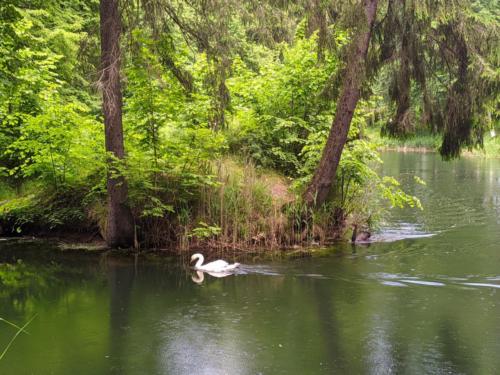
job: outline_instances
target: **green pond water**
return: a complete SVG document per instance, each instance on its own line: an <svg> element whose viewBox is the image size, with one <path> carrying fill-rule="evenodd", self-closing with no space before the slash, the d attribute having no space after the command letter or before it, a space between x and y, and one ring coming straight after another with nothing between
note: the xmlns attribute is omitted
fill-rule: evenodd
<svg viewBox="0 0 500 375"><path fill-rule="evenodd" d="M384 153L383 173L399 178L408 191L420 197L426 210L394 210L376 238L380 242L365 246L338 245L327 256L290 260L280 259L257 262L248 259L241 274L220 278L205 275L202 282L178 258L159 263L134 262L130 260L57 254L41 243L0 241L0 316L20 325L35 316L27 330L30 334L20 334L0 363L0 374L170 374L174 375L217 374L499 374L500 368L500 160L464 159L448 163L442 162L437 155ZM0 353L15 333L15 329L0 322ZM425 180L428 186L421 186L413 180L414 173Z"/></svg>

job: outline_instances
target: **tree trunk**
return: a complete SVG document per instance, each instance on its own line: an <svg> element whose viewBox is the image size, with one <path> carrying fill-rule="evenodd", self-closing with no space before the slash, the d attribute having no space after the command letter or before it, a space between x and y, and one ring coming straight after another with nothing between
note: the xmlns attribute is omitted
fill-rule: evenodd
<svg viewBox="0 0 500 375"><path fill-rule="evenodd" d="M126 181L115 166L116 160L121 161L124 157L123 131L122 124L122 97L120 81L120 53L119 42L121 31L121 24L118 6L118 0L100 0L101 71L100 81L103 95L103 108L105 131L105 142L106 152L111 155L108 160L107 190L108 194L108 205L106 231L106 241L109 247L129 247L133 245L134 235L134 227L132 213L126 202L128 191Z"/></svg>
<svg viewBox="0 0 500 375"><path fill-rule="evenodd" d="M348 55L344 75L342 91L338 100L335 117L319 164L309 185L304 194L304 201L309 206L320 206L327 200L332 188L343 149L346 142L350 125L357 103L359 99L361 86L364 83L366 58L377 10L377 0L364 0L364 10L367 22L361 25L354 38L351 50Z"/></svg>
<svg viewBox="0 0 500 375"><path fill-rule="evenodd" d="M403 35L401 50L401 58L400 65L396 80L397 90L397 97L394 98L397 104L396 114L393 120L388 125L388 129L391 136L396 137L403 137L411 132L411 122L409 118L409 113L411 105L410 97L411 95L411 80L410 63L408 35Z"/></svg>

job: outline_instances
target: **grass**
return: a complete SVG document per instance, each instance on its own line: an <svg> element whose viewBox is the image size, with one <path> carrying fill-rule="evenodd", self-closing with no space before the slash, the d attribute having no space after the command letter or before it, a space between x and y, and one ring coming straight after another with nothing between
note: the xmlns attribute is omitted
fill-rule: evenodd
<svg viewBox="0 0 500 375"><path fill-rule="evenodd" d="M488 136L487 136L484 143L484 151L485 155L495 157L500 157L500 138L499 136L492 138Z"/></svg>
<svg viewBox="0 0 500 375"><path fill-rule="evenodd" d="M399 139L380 136L380 129L376 128L369 128L365 130L365 135L372 141L380 145L381 149L395 149L401 151L414 151L427 152L425 151L437 152L441 144L441 136L427 133L422 133L411 136L404 139ZM484 137L484 147L470 150L464 150L463 155L468 156L478 156L492 158L500 157L500 137L491 137L488 132Z"/></svg>
<svg viewBox="0 0 500 375"><path fill-rule="evenodd" d="M246 162L240 162L234 159L226 158L216 164L214 170L218 182L216 186L201 190L198 205L192 213L184 228L184 233L180 241L181 248L185 249L204 245L233 248L261 246L268 247L276 247L283 243L287 225L286 215L282 212L282 208L286 203L295 200L289 189L289 184L285 177L281 176L276 173L256 168L253 164Z"/></svg>
<svg viewBox="0 0 500 375"><path fill-rule="evenodd" d="M16 193L12 188L5 184L0 180L0 203L16 196Z"/></svg>
<svg viewBox="0 0 500 375"><path fill-rule="evenodd" d="M379 145L383 148L393 149L417 149L422 151L426 150L433 151L438 149L441 143L441 138L439 135L427 134L419 134L408 137L404 139L391 138L382 136L380 133L380 129L376 128L367 128L365 131L365 135L373 142Z"/></svg>

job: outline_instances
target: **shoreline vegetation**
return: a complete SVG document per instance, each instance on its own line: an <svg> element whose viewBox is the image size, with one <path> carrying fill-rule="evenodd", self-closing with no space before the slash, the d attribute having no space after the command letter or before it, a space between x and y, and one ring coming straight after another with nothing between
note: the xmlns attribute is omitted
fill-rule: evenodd
<svg viewBox="0 0 500 375"><path fill-rule="evenodd" d="M411 134L404 138L396 138L381 135L381 129L377 127L368 127L364 129L363 136L367 138L370 142L377 144L377 148L382 151L413 152L426 152L439 153L439 148L441 145L441 136L438 134L425 133L419 134ZM467 157L500 158L500 138L495 132L493 137L489 132L484 137L482 146L478 145L470 149L463 150L460 156Z"/></svg>
<svg viewBox="0 0 500 375"><path fill-rule="evenodd" d="M292 179L272 170L257 167L252 163L232 157L225 157L211 165L211 183L197 188L193 198L183 215L179 215L180 208L169 210L168 214L141 216L144 206L133 210L136 219L135 250L157 249L179 254L187 251L200 250L211 252L227 250L244 254L252 252L286 250L305 252L348 240L352 224L365 225L371 219L374 225L384 213L390 200L395 206L412 205L419 206L418 198L403 194L395 180L380 179L371 168L362 172L366 175L362 185L357 186L355 181L344 182L345 193L333 201L312 212L300 202ZM84 248L105 250L105 214L94 202L82 207L81 203L86 201L85 191L52 192L46 195L34 193L36 186L26 186L26 190L0 202L0 223L4 235L17 236L25 235L55 240L61 242L62 249L78 248L79 244L85 244ZM339 208L338 200L343 201L344 210ZM368 163L361 166L368 169ZM157 199L167 200L168 196Z"/></svg>
<svg viewBox="0 0 500 375"><path fill-rule="evenodd" d="M393 138L380 135L380 128L367 128L363 135L372 142L376 143L379 150L384 151L411 152L434 153L439 153L439 148L441 145L441 136L428 133L413 135L409 135L405 138ZM500 137L486 134L483 141L483 146L477 146L473 148L463 150L460 156L464 157L500 158Z"/></svg>

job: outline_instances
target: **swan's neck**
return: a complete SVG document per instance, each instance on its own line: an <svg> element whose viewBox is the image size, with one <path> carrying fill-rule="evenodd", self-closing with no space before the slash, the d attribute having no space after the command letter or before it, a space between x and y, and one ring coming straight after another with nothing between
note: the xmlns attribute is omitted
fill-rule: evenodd
<svg viewBox="0 0 500 375"><path fill-rule="evenodd" d="M196 262L195 267L197 268L201 267L204 261L204 259L203 255L200 254L198 257L198 261Z"/></svg>

